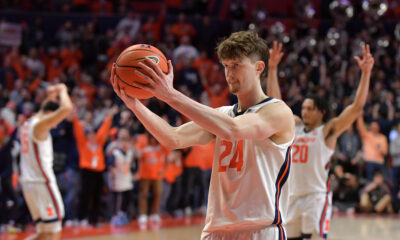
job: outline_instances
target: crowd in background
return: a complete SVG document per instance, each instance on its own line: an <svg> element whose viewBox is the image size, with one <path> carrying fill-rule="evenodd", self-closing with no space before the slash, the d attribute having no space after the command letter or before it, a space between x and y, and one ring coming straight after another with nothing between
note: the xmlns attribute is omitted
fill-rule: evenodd
<svg viewBox="0 0 400 240"><path fill-rule="evenodd" d="M131 7L128 1L2 1L0 7L39 12L34 21L20 23L22 27L21 45L0 47L0 182L0 224L5 228L6 224L13 223L23 226L30 222L29 213L24 203L18 183L19 144L17 130L21 123L35 113L46 96L46 86L61 82L67 85L75 107L74 113L51 132L54 144L54 169L65 204L67 224L96 224L108 220L117 225L123 225L140 215L149 214L151 220L156 221L159 213L176 217L195 214L204 214L207 202L207 193L213 157L211 145L171 151L159 145L113 92L109 80L111 66L122 50L135 43L146 43L158 47L174 65L174 86L183 93L204 104L214 107L232 104L237 100L228 91L223 70L213 51L219 39L233 31L250 29L258 32L271 45L273 41L283 42L285 55L279 67L279 80L284 99L296 114L300 116L302 100L312 92L324 97L329 103L332 116L337 115L352 101L361 73L352 56L361 55L361 45L369 42L375 61L368 100L363 114L357 122L340 137L331 165L331 188L333 192L335 210L346 213L361 212L397 212L400 207L400 123L400 29L397 37L393 19L389 17L374 17L360 11L351 20L333 17L316 22L295 14L290 18L272 17L261 3L252 9L247 9L246 2L238 0L230 1L229 12L225 17L209 14L208 1L160 1L160 11L147 13ZM40 11L56 11L64 14L87 13L115 15L120 17L116 25L102 31L96 18L84 24L74 24L72 20L63 22L56 32L46 32L46 24L39 15ZM161 101L151 98L144 101L149 108L173 125L180 125L188 120Z"/></svg>

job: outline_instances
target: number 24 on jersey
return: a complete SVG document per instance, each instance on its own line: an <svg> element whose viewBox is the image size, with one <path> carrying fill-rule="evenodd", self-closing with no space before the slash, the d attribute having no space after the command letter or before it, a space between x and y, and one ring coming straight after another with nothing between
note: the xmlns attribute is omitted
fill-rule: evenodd
<svg viewBox="0 0 400 240"><path fill-rule="evenodd" d="M238 172L240 172L242 168L243 164L243 140L239 140L236 145L236 148L233 148L234 144L233 143L229 141L225 140L221 141L221 146L225 146L225 149L221 154L218 160L219 160L219 165L218 172L226 172L228 167L231 168L236 168ZM229 164L225 165L224 166L222 162L227 156L232 155L233 151L234 152L233 157L229 160Z"/></svg>

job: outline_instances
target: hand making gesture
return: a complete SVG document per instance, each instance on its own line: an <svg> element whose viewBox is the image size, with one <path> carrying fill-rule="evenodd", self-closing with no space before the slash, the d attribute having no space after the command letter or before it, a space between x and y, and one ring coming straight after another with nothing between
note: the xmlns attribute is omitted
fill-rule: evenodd
<svg viewBox="0 0 400 240"><path fill-rule="evenodd" d="M370 73L374 64L374 59L371 53L370 52L370 48L369 44L366 44L366 45L362 47L362 50L363 56L361 60L360 57L356 56L354 58L357 62L359 66L363 73Z"/></svg>
<svg viewBox="0 0 400 240"><path fill-rule="evenodd" d="M269 54L270 54L268 64L269 68L277 68L278 65L282 58L284 54L282 51L282 43L279 43L279 44L275 41L274 40L272 49L270 49Z"/></svg>

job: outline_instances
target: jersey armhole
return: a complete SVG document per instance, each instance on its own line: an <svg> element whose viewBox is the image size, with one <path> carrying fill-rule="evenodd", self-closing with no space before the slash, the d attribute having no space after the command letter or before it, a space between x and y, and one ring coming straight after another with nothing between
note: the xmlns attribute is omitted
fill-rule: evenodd
<svg viewBox="0 0 400 240"><path fill-rule="evenodd" d="M44 140L40 140L35 137L34 133L34 129L37 124L40 121L37 121L33 123L30 128L29 133L31 137L33 142L38 143L45 142L49 136L46 136L48 137Z"/></svg>

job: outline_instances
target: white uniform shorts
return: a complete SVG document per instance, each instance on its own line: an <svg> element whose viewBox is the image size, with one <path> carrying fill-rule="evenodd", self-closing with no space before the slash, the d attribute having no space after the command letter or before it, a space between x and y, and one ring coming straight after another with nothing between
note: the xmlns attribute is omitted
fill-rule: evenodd
<svg viewBox="0 0 400 240"><path fill-rule="evenodd" d="M61 231L62 225L62 219L64 216L64 206L62 200L62 198L56 183L55 182L47 183L23 182L22 187L23 194L33 220L35 223L37 232L57 232Z"/></svg>
<svg viewBox="0 0 400 240"><path fill-rule="evenodd" d="M264 228L256 230L251 230L229 231L224 231L206 232L202 231L201 240L233 240L231 239L238 240L286 240L286 233L284 227L281 225L271 225L271 226Z"/></svg>
<svg viewBox="0 0 400 240"><path fill-rule="evenodd" d="M287 222L286 227L288 238L297 238L299 237L317 239L326 239L329 229L329 225L331 217L332 209L332 194L320 193L315 193L304 196L290 199L290 203L289 208L287 214Z"/></svg>

